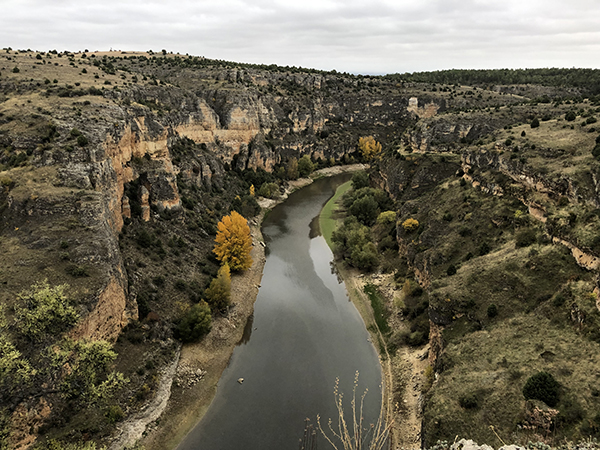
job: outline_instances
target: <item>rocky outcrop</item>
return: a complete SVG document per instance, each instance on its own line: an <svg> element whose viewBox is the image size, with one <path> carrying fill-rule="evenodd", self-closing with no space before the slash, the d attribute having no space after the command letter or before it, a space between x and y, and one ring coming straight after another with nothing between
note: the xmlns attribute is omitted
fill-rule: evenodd
<svg viewBox="0 0 600 450"><path fill-rule="evenodd" d="M554 199L558 199L562 196L567 197L571 202L588 204L594 207L600 207L600 198L595 192L591 192L588 188L579 184L574 180L564 175L552 179L535 172L518 160L508 158L499 151L475 150L462 153L463 169L467 173L472 166L484 170L492 170L508 176L528 190L532 190L549 196Z"/></svg>
<svg viewBox="0 0 600 450"><path fill-rule="evenodd" d="M84 339L115 341L122 329L132 320L138 320L138 315L137 308L128 308L127 293L126 287L123 283L123 277L112 277L105 288L102 290L94 307L85 317L81 323L73 330L72 335L74 339L86 338Z"/></svg>

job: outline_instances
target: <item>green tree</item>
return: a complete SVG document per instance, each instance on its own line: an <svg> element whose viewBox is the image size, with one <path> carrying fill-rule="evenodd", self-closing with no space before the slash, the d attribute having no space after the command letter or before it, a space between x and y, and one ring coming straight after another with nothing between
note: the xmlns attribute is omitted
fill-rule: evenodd
<svg viewBox="0 0 600 450"><path fill-rule="evenodd" d="M555 406L559 400L559 390L560 386L559 384L550 373L543 371L531 376L526 382L523 388L523 394L526 399L536 399L542 401L551 407Z"/></svg>
<svg viewBox="0 0 600 450"><path fill-rule="evenodd" d="M308 155L304 155L299 159L297 167L299 176L302 177L306 177L310 175L315 169L315 164L313 163Z"/></svg>
<svg viewBox="0 0 600 450"><path fill-rule="evenodd" d="M232 271L242 271L250 268L253 262L250 253L252 246L252 240L249 227L245 218L234 210L230 215L224 216L217 226L218 230L213 251L219 261L223 264L227 263Z"/></svg>
<svg viewBox="0 0 600 450"><path fill-rule="evenodd" d="M65 373L59 385L59 389L66 398L79 400L87 403L91 403L108 398L118 389L129 381L119 372L112 371L111 367L117 356L110 343L102 340L92 341L83 339L77 340L66 339L63 341L47 349L48 356L53 370Z"/></svg>
<svg viewBox="0 0 600 450"><path fill-rule="evenodd" d="M206 335L211 330L212 324L212 319L210 307L206 302L202 301L199 303L192 306L180 321L176 329L178 337L184 342L190 342L197 341Z"/></svg>
<svg viewBox="0 0 600 450"><path fill-rule="evenodd" d="M565 115L565 120L569 121L573 121L576 120L576 116L577 117L574 111L568 111Z"/></svg>
<svg viewBox="0 0 600 450"><path fill-rule="evenodd" d="M540 123L538 118L535 118L531 121L530 126L532 128L536 128L540 126Z"/></svg>
<svg viewBox="0 0 600 450"><path fill-rule="evenodd" d="M352 179L352 187L355 191L356 190L363 188L369 187L369 176L366 171L358 171L353 174Z"/></svg>
<svg viewBox="0 0 600 450"><path fill-rule="evenodd" d="M216 277L211 282L209 288L205 291L206 301L214 310L223 311L228 307L230 303L231 279L229 265L226 263L220 267Z"/></svg>
<svg viewBox="0 0 600 450"><path fill-rule="evenodd" d="M277 183L273 182L266 182L261 185L261 186L258 191L258 195L264 197L273 199L279 195L279 186Z"/></svg>
<svg viewBox="0 0 600 450"><path fill-rule="evenodd" d="M298 160L295 158L291 158L288 162L286 170L286 174L287 178L291 180L295 180L299 177L298 164Z"/></svg>
<svg viewBox="0 0 600 450"><path fill-rule="evenodd" d="M33 340L42 340L46 335L60 333L75 324L79 316L76 310L70 303L64 292L68 285L62 285L51 287L46 280L35 284L28 290L17 295L20 302L15 309L15 327L23 334Z"/></svg>
<svg viewBox="0 0 600 450"><path fill-rule="evenodd" d="M4 393L0 395L0 399L5 395L11 395L17 391L21 390L30 383L31 378L36 372L25 358L23 358L21 353L10 341L4 334L0 334L0 392Z"/></svg>
<svg viewBox="0 0 600 450"><path fill-rule="evenodd" d="M362 223L368 226L372 225L378 217L380 210L379 212L378 204L375 199L371 196L365 196L354 201L349 210L350 213L354 216Z"/></svg>

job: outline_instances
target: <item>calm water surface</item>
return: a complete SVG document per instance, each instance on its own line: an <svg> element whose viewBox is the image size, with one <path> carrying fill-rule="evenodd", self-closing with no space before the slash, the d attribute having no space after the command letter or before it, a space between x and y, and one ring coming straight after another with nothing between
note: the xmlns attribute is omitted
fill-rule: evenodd
<svg viewBox="0 0 600 450"><path fill-rule="evenodd" d="M217 394L206 414L179 446L177 450L272 450L297 449L304 430L304 422L307 417L315 424L317 414L321 415L322 423L326 424L329 417L336 418L333 391L336 377L340 377L340 390L344 392L349 406L355 372L360 371L359 392L370 389L365 401L366 419L372 422L379 412L381 374L378 357L359 314L348 298L345 288L331 269L332 254L324 239L318 235L317 216L338 185L350 178L348 174L319 180L293 194L271 212L262 225L267 247L267 259L252 321L248 323L244 338L235 351L219 382ZM319 449L327 449L327 443L319 442ZM244 383L238 383L238 378L244 378Z"/></svg>

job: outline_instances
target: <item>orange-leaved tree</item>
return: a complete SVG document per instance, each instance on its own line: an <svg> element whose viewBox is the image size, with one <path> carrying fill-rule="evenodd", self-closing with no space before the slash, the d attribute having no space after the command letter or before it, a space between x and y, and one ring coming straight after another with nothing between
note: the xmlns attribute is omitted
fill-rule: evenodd
<svg viewBox="0 0 600 450"><path fill-rule="evenodd" d="M245 218L234 210L230 215L224 216L218 224L218 231L215 240L216 244L213 250L217 258L222 264L227 263L232 271L242 271L251 267L253 261L250 255L252 244L252 240L249 227Z"/></svg>

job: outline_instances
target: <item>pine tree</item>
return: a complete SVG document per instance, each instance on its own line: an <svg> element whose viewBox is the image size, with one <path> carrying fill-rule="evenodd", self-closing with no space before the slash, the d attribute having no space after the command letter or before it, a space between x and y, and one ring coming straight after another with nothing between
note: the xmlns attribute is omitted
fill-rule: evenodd
<svg viewBox="0 0 600 450"><path fill-rule="evenodd" d="M250 253L252 245L252 241L249 227L245 218L234 210L230 215L224 216L218 224L218 231L215 240L216 244L213 250L218 260L223 264L227 263L232 271L242 271L250 268L253 262Z"/></svg>

